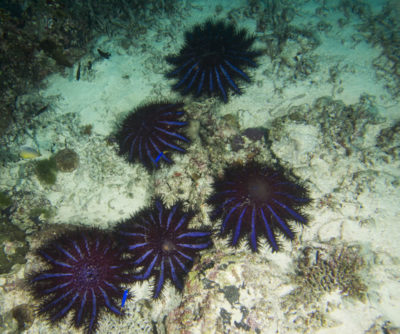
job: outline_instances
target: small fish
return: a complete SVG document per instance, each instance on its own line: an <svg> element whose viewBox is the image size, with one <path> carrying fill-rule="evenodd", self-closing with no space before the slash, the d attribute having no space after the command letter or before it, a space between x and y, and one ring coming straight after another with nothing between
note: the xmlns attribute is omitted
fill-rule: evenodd
<svg viewBox="0 0 400 334"><path fill-rule="evenodd" d="M165 154L168 153L168 150L160 152L158 156L157 156L155 160L155 161L156 166L158 162L163 156L164 158L164 159L168 161L169 160L166 156Z"/></svg>
<svg viewBox="0 0 400 334"><path fill-rule="evenodd" d="M20 148L20 150L19 154L21 158L26 159L33 159L38 157L41 156L40 152L32 148L27 146L24 146Z"/></svg>
<svg viewBox="0 0 400 334"><path fill-rule="evenodd" d="M81 65L81 63L79 62L76 74L76 80L79 81L80 79Z"/></svg>
<svg viewBox="0 0 400 334"><path fill-rule="evenodd" d="M128 290L125 290L123 296L121 304L121 309L123 308L128 296Z"/></svg>
<svg viewBox="0 0 400 334"><path fill-rule="evenodd" d="M100 56L106 59L109 59L111 55L109 52L106 52L99 49L97 49L98 52Z"/></svg>
<svg viewBox="0 0 400 334"><path fill-rule="evenodd" d="M156 157L155 161L156 165L158 162L164 154L164 152L160 152L158 156Z"/></svg>

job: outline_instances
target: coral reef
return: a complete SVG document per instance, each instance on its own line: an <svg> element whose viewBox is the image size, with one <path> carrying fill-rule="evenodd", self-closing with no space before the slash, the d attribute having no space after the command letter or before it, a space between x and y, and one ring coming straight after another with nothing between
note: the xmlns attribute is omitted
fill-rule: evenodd
<svg viewBox="0 0 400 334"><path fill-rule="evenodd" d="M171 280L179 290L183 289L184 278L188 273L192 266L198 251L208 248L212 245L210 231L190 229L188 226L193 217L193 212L182 212L182 203L175 204L170 210L163 207L162 203L156 199L154 205L142 210L116 227L117 232L123 242L133 257L133 264L143 268L133 277L138 280L143 280L152 276L156 276L156 283L154 286L153 298L158 298L167 279Z"/></svg>
<svg viewBox="0 0 400 334"><path fill-rule="evenodd" d="M117 0L103 1L5 0L0 2L0 93L5 103L0 109L0 135L11 120L7 135L0 136L0 236L0 320L2 329L16 334L32 327L31 332L76 332L85 327L87 331L159 332L251 332L314 333L340 324L344 327L361 316L365 333L398 331L392 301L398 301L398 261L394 223L400 211L395 207L399 186L399 124L388 94L379 83L361 80L374 78L370 54L383 52L374 62L376 73L395 97L398 92L398 5L395 0L376 3L372 10L363 0L309 1L271 0L246 0L242 5L232 2L211 4L165 0ZM171 81L178 93L210 97L184 104L157 102L137 107L122 123L117 137L122 158L117 157L117 139L105 136L113 125L109 122L145 95L165 98ZM381 282L379 289L371 281L365 249L342 239L364 244L375 238L367 247L384 253L393 260L373 267ZM115 234L84 230L54 238L58 230L78 223L115 228ZM48 78L52 86L29 99L22 93L53 71L62 71L64 75ZM16 151L23 145L36 148L47 159L23 160ZM175 40L192 21L204 19L211 13L214 18L187 30L182 47ZM20 284L26 272L34 272L30 279L36 302ZM252 94L236 98L252 79L251 73L256 73ZM115 272L122 270L123 280L102 276L104 267ZM98 258L115 252L115 262L122 263L122 269ZM51 321L41 322L32 311L35 305ZM74 275L87 284L79 287L65 275ZM44 242L39 256L25 252ZM92 51L71 68L88 44ZM219 236L212 250L212 221ZM120 302L126 295L135 296L122 307ZM308 227L308 213L319 218ZM148 200L156 198L157 202L139 211ZM257 70L256 58L267 53ZM104 34L95 42L86 43L98 33ZM170 81L160 80L169 69ZM87 103L84 93L90 93L92 103ZM247 33L255 27L257 36Z"/></svg>
<svg viewBox="0 0 400 334"><path fill-rule="evenodd" d="M272 168L253 161L243 166L239 165L226 168L223 179L217 179L213 185L214 191L209 200L214 208L212 219L222 219L220 230L220 237L232 233L230 241L231 246L237 246L242 239L248 236L248 242L253 252L258 251L260 235L265 237L273 251L278 251L279 243L275 236L276 232L289 239L293 240L294 234L287 222L291 220L303 224L307 224L308 218L301 212L302 207L308 204L311 200L307 190L297 178L288 172L284 172L282 168Z"/></svg>
<svg viewBox="0 0 400 334"><path fill-rule="evenodd" d="M74 311L73 324L77 328L85 326L87 333L95 332L101 310L105 309L117 315L123 315L117 300L123 297L123 290L121 284L130 282L130 267L127 260L123 259L121 251L116 246L112 238L102 231L95 229L83 229L66 233L62 236L50 241L38 250L38 254L48 265L42 270L33 274L26 280L36 299L40 301L38 313L47 317L51 323L55 323L66 316L70 312Z"/></svg>
<svg viewBox="0 0 400 334"><path fill-rule="evenodd" d="M144 164L147 168L159 168L161 160L170 164L173 162L170 156L170 152L173 151L184 153L185 149L179 146L180 143L188 143L189 139L182 134L182 130L188 123L183 119L185 114L182 103L157 102L155 103L146 104L135 109L124 119L116 136L119 144L119 154L127 156L128 161L132 162L138 160Z"/></svg>
<svg viewBox="0 0 400 334"><path fill-rule="evenodd" d="M185 32L185 43L177 55L171 55L166 58L169 63L174 65L174 69L167 74L167 77L174 78L178 78L178 82L172 87L184 94L195 92L196 97L205 93L220 95L226 103L228 99L227 90L231 89L240 95L241 91L236 82L238 78L246 81L250 81L249 76L245 73L243 69L249 67L256 67L255 58L259 56L261 52L251 49L255 38L249 35L245 29L238 29L231 23L220 21L215 22L208 20L204 24L196 25L189 31Z"/></svg>

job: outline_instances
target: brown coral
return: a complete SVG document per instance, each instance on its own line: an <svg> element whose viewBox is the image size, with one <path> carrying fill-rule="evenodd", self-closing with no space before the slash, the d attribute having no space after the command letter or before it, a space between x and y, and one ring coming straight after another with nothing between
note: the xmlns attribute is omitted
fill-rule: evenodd
<svg viewBox="0 0 400 334"><path fill-rule="evenodd" d="M361 277L361 271L365 268L366 264L363 258L360 254L361 250L360 246L340 245L331 249L327 249L316 247L308 247L304 248L303 253L298 260L297 264L296 273L293 277L294 283L299 286L303 294L315 297L319 297L326 292L331 292L337 290L343 295L359 299L364 300L367 288Z"/></svg>
<svg viewBox="0 0 400 334"><path fill-rule="evenodd" d="M57 169L62 172L71 172L77 168L79 164L79 157L77 153L71 149L66 148L62 150L61 150L56 153L54 157L56 162Z"/></svg>

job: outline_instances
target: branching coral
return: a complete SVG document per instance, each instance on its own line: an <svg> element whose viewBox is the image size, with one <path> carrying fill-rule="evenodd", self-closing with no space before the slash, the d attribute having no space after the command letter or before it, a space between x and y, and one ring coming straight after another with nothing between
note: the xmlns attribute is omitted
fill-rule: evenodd
<svg viewBox="0 0 400 334"><path fill-rule="evenodd" d="M343 295L362 300L366 298L367 287L362 278L362 272L366 267L366 262L360 253L362 249L358 246L346 245L339 245L332 248L314 247L308 247L304 248L303 253L297 261L297 267L295 271L295 275L292 277L293 281L298 287L293 293L302 299L309 300L319 298L326 293L337 291Z"/></svg>
<svg viewBox="0 0 400 334"><path fill-rule="evenodd" d="M364 301L366 300L367 287L362 275L368 270L368 263L363 254L361 247L347 244L340 244L335 240L325 244L303 247L303 252L295 263L295 272L290 275L292 283L295 287L291 292L284 297L281 306L285 311L286 321L292 330L296 329L306 333L313 333L322 327L331 327L338 324L326 314L338 307L344 301L335 297L338 294L347 298Z"/></svg>

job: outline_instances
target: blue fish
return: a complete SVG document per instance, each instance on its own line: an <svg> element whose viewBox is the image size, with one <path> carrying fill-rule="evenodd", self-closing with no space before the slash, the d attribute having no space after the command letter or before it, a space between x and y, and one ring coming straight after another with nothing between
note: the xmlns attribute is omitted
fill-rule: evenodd
<svg viewBox="0 0 400 334"><path fill-rule="evenodd" d="M154 162L157 167L157 164L162 157L164 157L165 160L168 161L168 159L165 154L169 151L161 151L154 161Z"/></svg>
<svg viewBox="0 0 400 334"><path fill-rule="evenodd" d="M157 163L161 158L164 154L164 152L160 152L158 156L156 157L155 161L156 165Z"/></svg>
<svg viewBox="0 0 400 334"><path fill-rule="evenodd" d="M128 290L125 290L123 296L121 304L121 309L123 308L128 296Z"/></svg>

